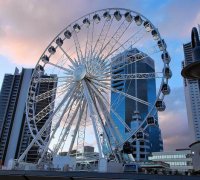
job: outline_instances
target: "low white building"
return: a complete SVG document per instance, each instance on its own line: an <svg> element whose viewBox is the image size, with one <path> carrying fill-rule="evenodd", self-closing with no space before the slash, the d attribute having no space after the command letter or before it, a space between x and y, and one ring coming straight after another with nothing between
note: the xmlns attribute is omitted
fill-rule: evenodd
<svg viewBox="0 0 200 180"><path fill-rule="evenodd" d="M193 169L192 158L192 154L190 149L180 149L180 150L165 152L153 152L148 158L149 160L154 161L159 161L167 163L170 165L170 169L173 171L177 171L182 173L192 171Z"/></svg>

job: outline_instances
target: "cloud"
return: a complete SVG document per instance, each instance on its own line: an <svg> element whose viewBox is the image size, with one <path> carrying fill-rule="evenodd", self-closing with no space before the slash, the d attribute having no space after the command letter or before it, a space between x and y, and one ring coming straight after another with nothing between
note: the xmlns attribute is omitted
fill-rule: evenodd
<svg viewBox="0 0 200 180"><path fill-rule="evenodd" d="M168 38L170 38L177 39L190 37L190 35L192 27L197 26L197 25L200 21L199 14L200 9L199 2L198 0L189 1L175 0L171 0L164 6L160 8L158 12L154 12L158 14L159 14L160 21L158 25L158 26L160 30L161 34Z"/></svg>
<svg viewBox="0 0 200 180"><path fill-rule="evenodd" d="M192 26L199 22L200 15L198 14L199 10L198 1L185 1L183 2L179 0L173 1L168 1L165 3L157 3L157 1L152 1L152 3L140 3L140 1L127 1L125 2L121 0L111 1L95 1L87 0L83 1L79 0L71 1L60 0L59 3L55 1L44 0L39 2L36 0L26 0L16 1L6 0L0 2L0 52L9 57L18 64L32 66L36 63L43 51L51 40L65 27L74 20L92 11L104 8L113 7L123 7L132 9L141 12L159 26L161 33L166 37L179 37L187 36ZM188 9L189 6L194 9L188 13ZM155 4L156 11L152 11Z"/></svg>
<svg viewBox="0 0 200 180"><path fill-rule="evenodd" d="M111 7L120 7L123 3L123 6L129 7L131 1L123 2L121 0L117 0L114 2L108 2L102 3L102 1L80 0L70 1L60 0L59 3L55 1L44 0L39 2L36 0L24 0L18 1L6 0L0 2L0 53L10 58L14 62L21 65L27 66L31 66L35 65L40 56L45 49L48 45L51 40L63 29L72 22L82 16L88 13L99 9ZM139 8L139 5L135 6Z"/></svg>
<svg viewBox="0 0 200 180"><path fill-rule="evenodd" d="M66 26L66 22L72 22L72 17L79 18L79 13L74 12L73 8L69 8L67 1L59 1L59 5L54 1L46 1L46 0L39 2L34 0L32 1L25 0L21 1L8 1L1 1L0 7L0 42L0 49L3 54L10 57L13 61L19 64L28 65L35 65L43 51L51 40ZM82 0L79 3L83 10L85 6ZM69 4L75 7L75 3Z"/></svg>
<svg viewBox="0 0 200 180"><path fill-rule="evenodd" d="M172 150L180 148L188 148L188 146L192 143L188 127L187 115L185 106L185 102L184 93L182 88L174 88L169 96L167 96L165 100L166 106L167 107L165 112L159 113L159 117L161 130L164 142L164 149L167 150Z"/></svg>

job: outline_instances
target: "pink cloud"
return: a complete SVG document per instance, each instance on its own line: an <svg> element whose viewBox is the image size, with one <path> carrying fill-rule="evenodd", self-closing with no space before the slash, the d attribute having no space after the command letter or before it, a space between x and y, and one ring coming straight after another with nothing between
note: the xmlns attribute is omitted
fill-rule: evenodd
<svg viewBox="0 0 200 180"><path fill-rule="evenodd" d="M59 3L55 1L51 1L45 0L39 2L35 0L26 0L16 1L6 0L0 2L0 43L0 49L0 53L10 58L14 62L20 65L33 66L37 61L39 57L50 41L65 27L78 18L90 12L100 9L114 6L116 7L123 3L119 0L113 2L107 2L103 3L100 1L92 1L88 0L84 1L80 0L72 1L69 2L64 0L60 0ZM128 7L129 3L126 2L122 4ZM137 4L136 7L140 7Z"/></svg>
<svg viewBox="0 0 200 180"><path fill-rule="evenodd" d="M72 21L73 17L78 18L79 14L75 12L68 6L66 1L60 1L59 5L55 2L51 1L51 3L48 1L42 1L38 7L38 1L30 1L25 0L21 1L1 1L0 8L0 53L10 58L15 63L22 65L28 66L32 66L36 64L40 56L49 43L66 25ZM81 7L85 6L83 2L80 1ZM76 6L72 2L72 6Z"/></svg>
<svg viewBox="0 0 200 180"><path fill-rule="evenodd" d="M165 100L167 108L166 108L165 112L163 112L159 113L159 122L163 138L164 144L164 149L167 150L172 150L180 148L188 148L188 146L192 143L191 141L190 134L188 126L187 116L186 112L184 95L183 93L183 89L179 88L174 88L169 96L167 96ZM179 94L179 96L176 95Z"/></svg>
<svg viewBox="0 0 200 180"><path fill-rule="evenodd" d="M2 55L9 56L15 63L22 65L32 65L36 63L39 57L50 41L67 25L74 20L89 12L107 7L116 7L120 6L130 8L131 1L123 2L119 0L114 2L108 2L102 3L98 1L84 1L78 0L70 2L70 6L67 1L62 0L58 3L54 1L49 1L45 0L40 2L33 0L26 0L16 1L6 0L0 2L0 51ZM192 26L196 26L200 21L199 6L198 1L183 1L177 0L163 4L163 6L152 13L150 19L154 18L158 22L154 22L160 30L161 34L167 37L172 37L179 38L188 36ZM134 2L134 9L139 11L144 9L140 3ZM194 9L189 12L188 7L192 7ZM77 9L77 5L82 8Z"/></svg>

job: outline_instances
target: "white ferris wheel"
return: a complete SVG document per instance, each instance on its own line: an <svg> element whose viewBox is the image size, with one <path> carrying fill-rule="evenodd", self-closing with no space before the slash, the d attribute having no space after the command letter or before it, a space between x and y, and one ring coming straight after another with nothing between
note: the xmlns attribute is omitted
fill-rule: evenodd
<svg viewBox="0 0 200 180"><path fill-rule="evenodd" d="M41 56L34 70L30 85L28 98L26 104L27 123L29 127L32 137L30 144L17 161L22 162L31 148L36 145L38 146L38 164L45 163L61 151L66 151L69 156L73 149L77 149L81 152L84 145L86 145L86 137L88 132L93 128L93 133L99 154L99 158L110 158L118 162L123 162L123 154L127 154L131 153L131 143L137 139L142 138L147 127L157 124L156 112L165 110L164 96L170 93L170 89L168 85L168 80L172 75L169 67L170 57L167 51L167 47L158 30L146 17L132 10L119 8L111 8L93 12L86 15L73 22L60 32L52 41ZM118 105L120 98L126 98L136 103L147 107L147 113L136 129L132 130L121 115L113 107ZM141 98L135 93L131 93L126 89L119 89L111 84L115 81L128 81L136 84L145 79L155 79L157 88L156 91L156 96L151 103ZM114 73L121 68L126 68L133 64L139 66L140 62L144 61L147 57L151 57L154 61L155 71L149 72L125 71L121 73ZM42 93L38 93L38 88L41 83L53 83L55 86L49 90ZM137 47L137 52L118 60L117 56ZM52 99L44 107L38 110L38 103L42 102L46 99ZM120 126L127 130L126 136L123 136L116 124L120 124ZM112 102L111 97L111 93L115 93L118 101ZM45 76L47 74L52 76Z"/></svg>

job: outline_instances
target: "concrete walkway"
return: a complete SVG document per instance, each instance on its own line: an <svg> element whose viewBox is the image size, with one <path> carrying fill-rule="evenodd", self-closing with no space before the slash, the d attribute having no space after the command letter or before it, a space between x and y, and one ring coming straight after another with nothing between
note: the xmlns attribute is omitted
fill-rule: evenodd
<svg viewBox="0 0 200 180"><path fill-rule="evenodd" d="M48 180L88 180L106 180L110 179L119 180L166 180L200 180L200 176L180 176L172 175L174 176L168 175L149 175L145 174L127 173L107 173L87 172L63 172L43 171L10 171L0 170L0 180Z"/></svg>

